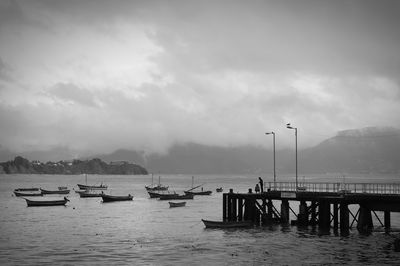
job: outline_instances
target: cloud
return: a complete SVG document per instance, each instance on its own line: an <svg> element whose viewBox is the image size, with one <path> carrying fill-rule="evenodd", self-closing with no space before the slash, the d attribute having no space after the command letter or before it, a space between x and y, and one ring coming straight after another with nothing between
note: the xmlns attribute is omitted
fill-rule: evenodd
<svg viewBox="0 0 400 266"><path fill-rule="evenodd" d="M400 60L399 3L394 1L354 1L350 2L290 1L255 1L245 4L241 1L42 1L36 0L25 2L10 2L2 12L10 11L0 29L0 87L0 107L5 112L0 121L19 132L14 136L10 133L0 135L0 141L11 147L27 148L60 146L106 152L121 148L128 148L152 151L164 151L174 143L187 142L224 146L249 145L270 145L263 132L274 130L280 147L292 147L293 135L284 125L290 122L299 128L299 147L307 147L335 134L339 130L369 126L400 126L399 81ZM33 27L26 21L36 21Z"/></svg>
<svg viewBox="0 0 400 266"><path fill-rule="evenodd" d="M63 100L68 102L80 104L88 106L96 106L96 99L94 95L87 90L80 88L77 86L73 84L69 83L68 84L62 83L58 83L48 90L48 93L58 99Z"/></svg>

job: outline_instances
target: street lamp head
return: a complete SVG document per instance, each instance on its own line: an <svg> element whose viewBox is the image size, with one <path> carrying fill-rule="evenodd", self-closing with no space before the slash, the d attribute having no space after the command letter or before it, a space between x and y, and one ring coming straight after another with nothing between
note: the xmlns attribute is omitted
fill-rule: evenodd
<svg viewBox="0 0 400 266"><path fill-rule="evenodd" d="M273 131L271 132L264 133L267 134L265 135L275 134Z"/></svg>

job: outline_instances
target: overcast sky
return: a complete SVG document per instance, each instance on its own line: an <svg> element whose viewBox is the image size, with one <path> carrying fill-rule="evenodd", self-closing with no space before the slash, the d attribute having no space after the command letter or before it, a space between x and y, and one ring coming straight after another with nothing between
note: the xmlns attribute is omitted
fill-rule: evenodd
<svg viewBox="0 0 400 266"><path fill-rule="evenodd" d="M0 0L0 145L16 151L41 150L60 146L97 152L109 152L119 148L138 149L150 152L164 151L174 143L194 142L201 144L226 146L253 145L272 146L272 139L263 133L274 130L278 147L293 147L295 133L284 127L289 122L299 130L299 147L308 147L334 135L340 130L376 126L400 126L400 1L342 1L338 0L326 1L281 0L271 1L150 1L67 1L48 0L12 1Z"/></svg>

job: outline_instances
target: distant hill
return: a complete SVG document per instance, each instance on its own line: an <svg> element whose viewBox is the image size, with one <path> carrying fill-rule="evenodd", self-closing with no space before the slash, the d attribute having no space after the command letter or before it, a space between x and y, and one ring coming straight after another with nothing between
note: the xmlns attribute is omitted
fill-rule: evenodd
<svg viewBox="0 0 400 266"><path fill-rule="evenodd" d="M299 169L299 174L326 173L400 173L400 130L395 128L369 127L361 129L349 130L338 132L336 136L322 142L314 147L298 151ZM273 174L273 151L260 147L251 146L233 147L220 147L203 145L192 143L187 143L172 146L166 154L147 154L143 151L137 151L121 149L109 154L90 156L79 158L98 158L109 163L117 161L127 161L133 164L142 165L150 172L156 173L175 174ZM278 174L293 174L295 170L295 152L293 148L288 150L276 150L276 165ZM66 155L71 151L65 148L60 150ZM13 153L8 151L8 155Z"/></svg>
<svg viewBox="0 0 400 266"><path fill-rule="evenodd" d="M129 163L124 161L116 163L112 163L108 164L97 158L89 160L74 160L70 162L69 161L49 162L44 163L37 161L30 161L18 155L14 160L0 163L0 173L7 174L76 174L101 174L114 175L112 174L121 175L144 175L148 174L147 170L139 165Z"/></svg>

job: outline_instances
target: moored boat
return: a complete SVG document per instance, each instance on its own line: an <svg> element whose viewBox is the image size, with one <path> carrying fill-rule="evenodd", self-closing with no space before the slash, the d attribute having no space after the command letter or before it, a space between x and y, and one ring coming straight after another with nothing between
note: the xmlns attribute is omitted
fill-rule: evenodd
<svg viewBox="0 0 400 266"><path fill-rule="evenodd" d="M185 194L200 195L211 195L212 191L184 191Z"/></svg>
<svg viewBox="0 0 400 266"><path fill-rule="evenodd" d="M40 188L42 194L69 194L70 192L70 190L66 189L62 190L58 189L59 190L47 190Z"/></svg>
<svg viewBox="0 0 400 266"><path fill-rule="evenodd" d="M216 221L206 220L202 219L203 222L206 228L238 228L249 227L253 226L253 223L250 221Z"/></svg>
<svg viewBox="0 0 400 266"><path fill-rule="evenodd" d="M152 198L159 198L164 195L170 195L174 196L178 195L178 194L174 192L172 193L162 193L150 191L147 191L151 199Z"/></svg>
<svg viewBox="0 0 400 266"><path fill-rule="evenodd" d="M17 191L20 192L23 191L39 191L39 188L35 188L31 187L33 188L18 188L13 191Z"/></svg>
<svg viewBox="0 0 400 266"><path fill-rule="evenodd" d="M80 196L82 198L97 197L101 197L102 193L103 195L104 193L103 191L99 192L95 191L86 190L84 191L76 191Z"/></svg>
<svg viewBox="0 0 400 266"><path fill-rule="evenodd" d="M29 197L43 196L44 195L40 192L32 192L28 191L26 192L14 191L15 196L20 197L22 196Z"/></svg>
<svg viewBox="0 0 400 266"><path fill-rule="evenodd" d="M58 200L32 200L24 198L26 200L28 208L29 207L38 206L36 207L43 206L62 206L66 204L69 201L65 196L64 199Z"/></svg>
<svg viewBox="0 0 400 266"><path fill-rule="evenodd" d="M159 200L180 200L189 199L193 199L193 194L186 194L182 195L176 194L162 194L164 195L160 195Z"/></svg>
<svg viewBox="0 0 400 266"><path fill-rule="evenodd" d="M177 207L182 207L186 205L186 202L169 202L170 208Z"/></svg>
<svg viewBox="0 0 400 266"><path fill-rule="evenodd" d="M192 175L192 188L183 192L187 195L191 194L194 195L211 195L212 191L206 190L208 191L204 191L202 186L205 184L202 184L194 187L194 178ZM201 187L201 191L196 191L194 190L198 188L200 187Z"/></svg>
<svg viewBox="0 0 400 266"><path fill-rule="evenodd" d="M149 186L145 186L145 189L148 191L163 191L168 190L169 186L163 185L160 183L160 178L161 178L159 175L159 182L158 184L154 184L153 181L153 173L152 176L152 184Z"/></svg>
<svg viewBox="0 0 400 266"><path fill-rule="evenodd" d="M221 186L220 188L216 188L216 192L223 192L223 188Z"/></svg>
<svg viewBox="0 0 400 266"><path fill-rule="evenodd" d="M133 199L133 196L129 194L130 195L124 196L120 196L108 195L103 193L101 196L103 200L103 202L107 202L124 201L129 201Z"/></svg>
<svg viewBox="0 0 400 266"><path fill-rule="evenodd" d="M97 185L89 185L77 184L77 186L78 186L80 190L107 190L107 188L108 186L103 184Z"/></svg>

